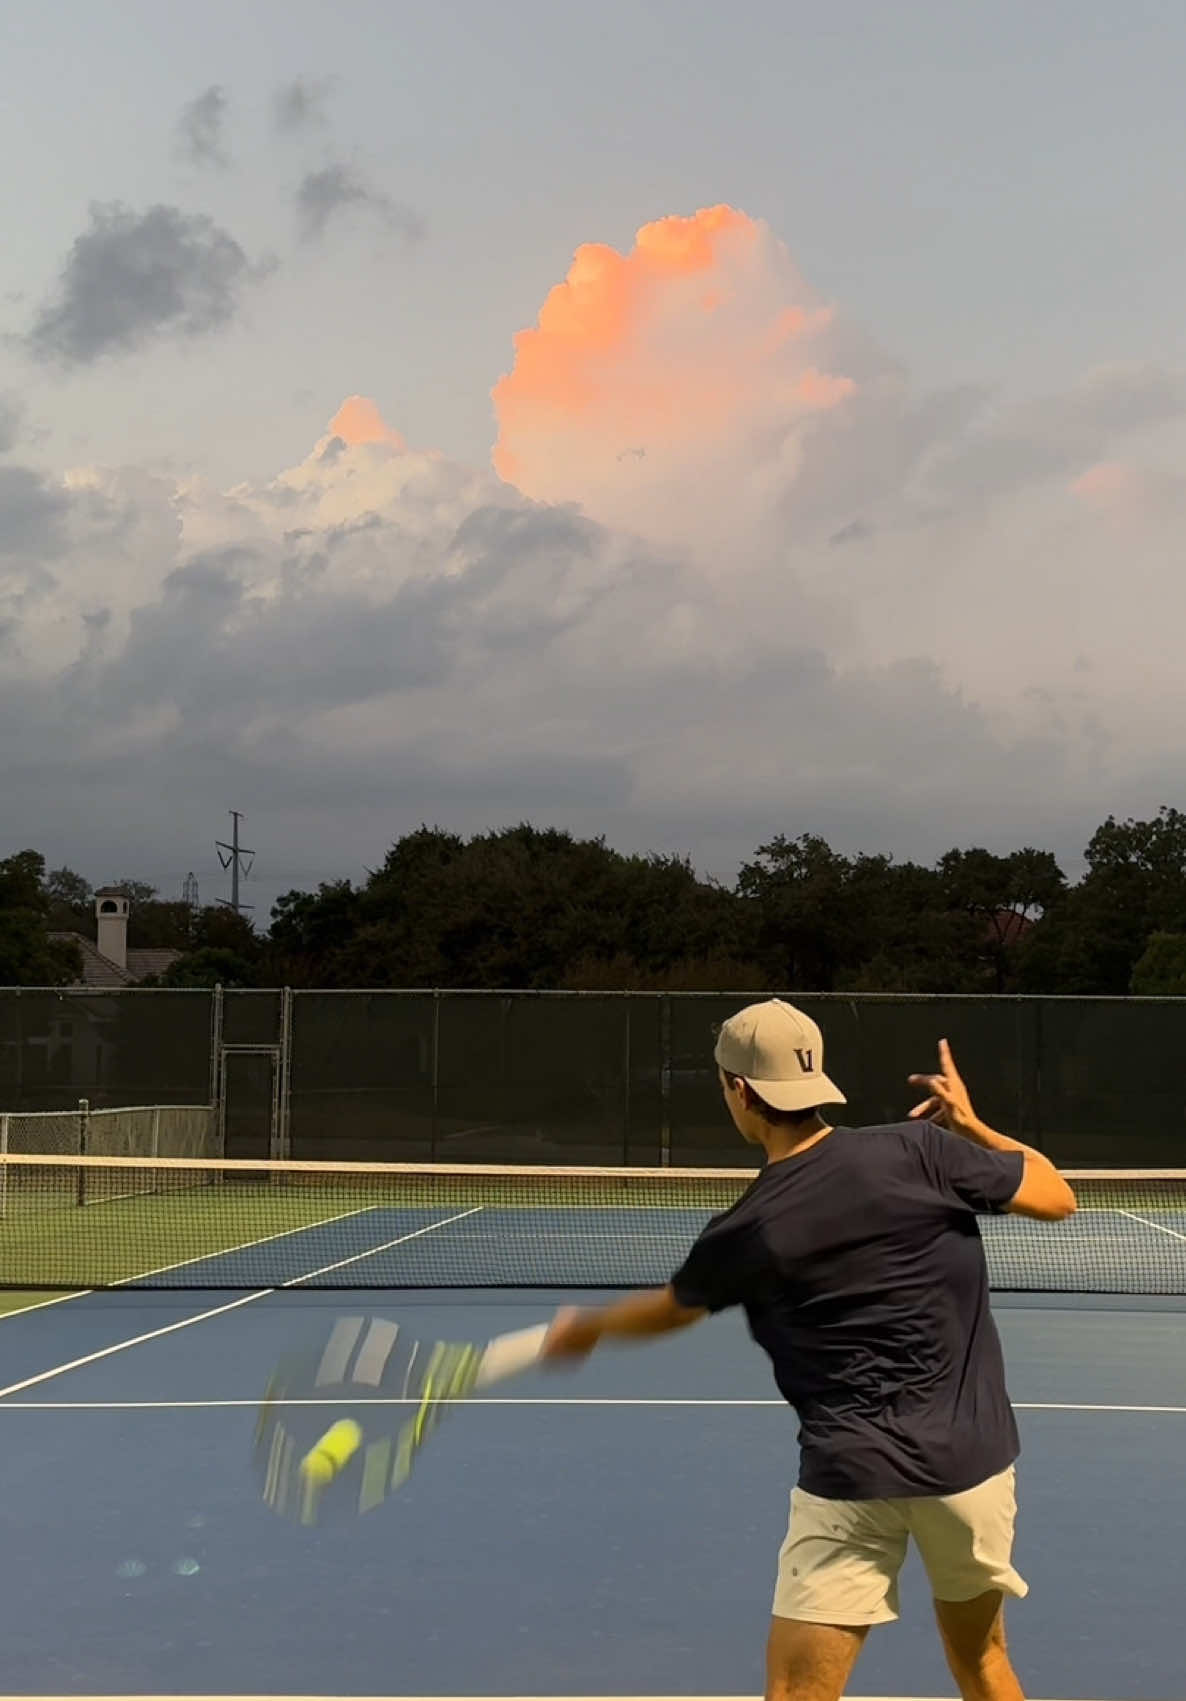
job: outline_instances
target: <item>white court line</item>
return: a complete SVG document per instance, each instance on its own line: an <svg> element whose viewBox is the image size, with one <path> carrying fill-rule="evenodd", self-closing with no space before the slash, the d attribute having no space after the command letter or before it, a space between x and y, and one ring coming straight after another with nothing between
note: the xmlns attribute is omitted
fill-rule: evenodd
<svg viewBox="0 0 1186 1701"><path fill-rule="evenodd" d="M376 1207L368 1205L286 1230L264 1236L215 1251L200 1254L129 1276L102 1290L89 1288L59 1295L32 1305L20 1307L8 1312L0 1313L0 1321L102 1291L118 1291L130 1284L216 1258L225 1257L288 1237L339 1222L355 1216L366 1214ZM325 1273L336 1266L327 1266L325 1270L313 1274Z"/></svg>
<svg viewBox="0 0 1186 1701"><path fill-rule="evenodd" d="M1117 1212L1145 1227L1150 1228L1175 1239L1181 1242L1186 1242L1186 1233L1178 1231L1124 1208L1117 1207Z"/></svg>
<svg viewBox="0 0 1186 1701"><path fill-rule="evenodd" d="M784 1400L690 1397L540 1397L466 1397L461 1403L472 1406L552 1406L650 1408L778 1408L789 1411ZM241 1399L71 1401L44 1402L15 1402L0 1409L17 1411L190 1410L258 1408L260 1397ZM1186 1415L1186 1406L1088 1404L1084 1403L1036 1403L1014 1402L1014 1411L1052 1411L1106 1414ZM420 1398L389 1396L370 1398L362 1395L356 1402L342 1396L334 1398L315 1397L271 1400L268 1405L279 1407L340 1407L347 1404L386 1406L421 1405Z"/></svg>
<svg viewBox="0 0 1186 1701"><path fill-rule="evenodd" d="M280 1289L270 1287L250 1293L237 1299L134 1337L123 1340L0 1389L0 1400L63 1374L106 1358L116 1353L220 1315L282 1290L290 1288L358 1260L451 1224L481 1207L476 1207L417 1230L353 1258L330 1264L280 1284Z"/></svg>
<svg viewBox="0 0 1186 1701"><path fill-rule="evenodd" d="M268 1289L252 1293L220 1306L145 1333L115 1343L97 1351L60 1365L0 1389L0 1402L6 1397L70 1371L98 1361L119 1352L247 1304L275 1290Z"/></svg>
<svg viewBox="0 0 1186 1701"><path fill-rule="evenodd" d="M332 1263L281 1284L284 1289L294 1287L322 1275L341 1269L399 1245L478 1213L485 1207L477 1206L457 1213L450 1217L421 1228L355 1255Z"/></svg>
<svg viewBox="0 0 1186 1701"><path fill-rule="evenodd" d="M365 1206L331 1216L313 1223L306 1223L288 1230L280 1231L235 1245L202 1254L132 1275L112 1285L116 1288L120 1288L153 1276L184 1268L191 1265L225 1257L300 1233L304 1233L369 1212L374 1206Z"/></svg>
<svg viewBox="0 0 1186 1701"><path fill-rule="evenodd" d="M84 1289L59 1294L32 1304L19 1306L9 1311L0 1312L0 1323L13 1316L23 1315L81 1297L85 1297L96 1290ZM0 1701L5 1701L1 1696Z"/></svg>
<svg viewBox="0 0 1186 1701"><path fill-rule="evenodd" d="M352 1697L248 1695L184 1696L171 1694L167 1696L140 1695L132 1696L91 1696L75 1693L68 1696L47 1695L43 1693L37 1696L16 1696L0 1695L0 1701L762 1701L758 1696L716 1696L670 1697L651 1695L600 1697L503 1697L493 1698L469 1696L465 1697ZM849 1696L846 1701L910 1701L906 1698Z"/></svg>

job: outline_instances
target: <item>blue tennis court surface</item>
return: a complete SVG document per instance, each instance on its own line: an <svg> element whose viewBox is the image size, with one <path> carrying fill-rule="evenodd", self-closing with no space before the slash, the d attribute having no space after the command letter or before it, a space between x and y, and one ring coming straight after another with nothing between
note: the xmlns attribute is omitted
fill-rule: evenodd
<svg viewBox="0 0 1186 1701"><path fill-rule="evenodd" d="M253 1287L278 1284L278 1271L293 1273L278 1285L332 1286L353 1278L370 1287L489 1286L492 1271L506 1285L638 1285L665 1282L711 1214L710 1210L676 1207L526 1208L471 1206L444 1215L440 1209L373 1206L334 1219L253 1239L205 1258L190 1258L170 1269L151 1271L151 1285ZM995 1286L1025 1290L1040 1280L1070 1293L1087 1293L1127 1285L1147 1293L1181 1293L1186 1285L1186 1208L1088 1207L1064 1223L1043 1223L1012 1217L983 1219L981 1229ZM128 1215L127 1234L136 1236L135 1204L121 1207Z"/></svg>
<svg viewBox="0 0 1186 1701"><path fill-rule="evenodd" d="M244 1291L94 1293L0 1320L0 1484L5 1529L0 1559L0 1637L9 1696L757 1696L776 1556L795 1472L794 1418L773 1393L764 1362L733 1315L652 1346L607 1350L579 1371L537 1373L451 1414L401 1495L356 1525L302 1533L262 1506L249 1460L257 1403L273 1361L287 1348L321 1338L337 1313L384 1314L422 1337L482 1338L545 1318L572 1293ZM1032 1594L1010 1610L1011 1643L1028 1694L1056 1701L1164 1701L1183 1693L1180 1639L1182 1460L1186 1445L1186 1311L1173 1299L1043 1302L1001 1298L997 1305L1022 1432L1018 1563ZM850 1689L855 1697L942 1697L954 1694L931 1628L924 1574L913 1559L904 1582L902 1622L872 1633Z"/></svg>

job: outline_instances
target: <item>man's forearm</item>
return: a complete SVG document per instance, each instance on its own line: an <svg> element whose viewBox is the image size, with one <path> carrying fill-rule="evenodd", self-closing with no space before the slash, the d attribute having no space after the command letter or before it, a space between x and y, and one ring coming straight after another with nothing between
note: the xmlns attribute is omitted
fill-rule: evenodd
<svg viewBox="0 0 1186 1701"><path fill-rule="evenodd" d="M1036 1149L995 1130L978 1117L974 1117L970 1122L960 1122L958 1133L987 1149L1004 1152L1016 1151L1043 1164L1056 1168L1045 1155Z"/></svg>
<svg viewBox="0 0 1186 1701"><path fill-rule="evenodd" d="M670 1287L634 1293L604 1308L580 1312L565 1320L562 1328L563 1346L570 1350L587 1351L604 1339L642 1339L662 1335L691 1325L707 1314L703 1310L680 1307Z"/></svg>
<svg viewBox="0 0 1186 1701"><path fill-rule="evenodd" d="M670 1288L632 1294L594 1314L599 1323L599 1332L602 1337L646 1337L665 1333L688 1326L704 1315L703 1311L686 1309L678 1305Z"/></svg>

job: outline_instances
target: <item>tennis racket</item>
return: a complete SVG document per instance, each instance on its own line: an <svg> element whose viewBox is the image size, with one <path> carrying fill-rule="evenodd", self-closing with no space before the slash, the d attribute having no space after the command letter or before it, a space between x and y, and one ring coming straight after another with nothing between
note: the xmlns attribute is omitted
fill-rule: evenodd
<svg viewBox="0 0 1186 1701"><path fill-rule="evenodd" d="M414 1340L387 1318L354 1316L337 1318L321 1348L283 1359L270 1378L256 1425L254 1459L263 1499L278 1515L307 1526L350 1521L379 1507L406 1482L420 1451L449 1409L468 1397L529 1369L540 1360L549 1325L540 1325L496 1337L485 1344Z"/></svg>

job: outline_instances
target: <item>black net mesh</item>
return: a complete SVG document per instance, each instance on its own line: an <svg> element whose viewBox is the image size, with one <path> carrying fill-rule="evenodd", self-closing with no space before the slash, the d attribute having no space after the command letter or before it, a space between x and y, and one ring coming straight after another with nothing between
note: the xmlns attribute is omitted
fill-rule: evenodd
<svg viewBox="0 0 1186 1701"><path fill-rule="evenodd" d="M173 1287L618 1287L661 1283L669 1278L705 1221L737 1199L753 1172L676 1169L455 1166L343 1166L84 1158L12 1155L0 1160L0 1286L50 1289L132 1284ZM999 1289L1147 1294L1186 1294L1186 1172L1072 1172L1080 1210L1065 1223L1041 1224L1015 1217L988 1218L981 1223L992 1282Z"/></svg>

